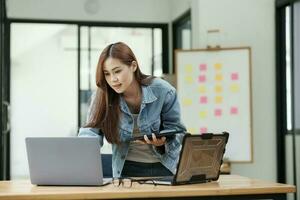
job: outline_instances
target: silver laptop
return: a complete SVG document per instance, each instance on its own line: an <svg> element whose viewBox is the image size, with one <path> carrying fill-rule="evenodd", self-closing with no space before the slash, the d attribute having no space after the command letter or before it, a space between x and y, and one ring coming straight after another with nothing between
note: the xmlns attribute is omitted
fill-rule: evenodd
<svg viewBox="0 0 300 200"><path fill-rule="evenodd" d="M32 184L41 185L106 185L111 180L105 179L104 181L103 176L100 149L100 145L98 139L95 137L29 137L25 139L29 166L30 178Z"/></svg>

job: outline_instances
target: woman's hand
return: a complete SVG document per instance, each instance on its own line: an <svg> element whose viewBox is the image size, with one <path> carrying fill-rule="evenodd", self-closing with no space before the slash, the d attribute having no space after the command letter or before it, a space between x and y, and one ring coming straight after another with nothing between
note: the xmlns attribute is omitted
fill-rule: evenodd
<svg viewBox="0 0 300 200"><path fill-rule="evenodd" d="M164 145L166 141L166 137L156 138L155 134L153 132L152 134L152 140L148 140L150 139L146 136L148 135L144 135L144 140L138 140L135 142L142 144L150 144L156 146L160 146Z"/></svg>

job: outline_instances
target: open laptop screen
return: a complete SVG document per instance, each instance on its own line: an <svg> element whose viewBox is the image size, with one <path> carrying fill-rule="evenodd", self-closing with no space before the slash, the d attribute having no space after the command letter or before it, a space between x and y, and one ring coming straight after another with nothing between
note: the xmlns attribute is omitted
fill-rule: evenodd
<svg viewBox="0 0 300 200"><path fill-rule="evenodd" d="M101 157L99 140L95 137L26 137L26 145L31 183L33 184L42 185L103 185L104 183L103 179Z"/></svg>
<svg viewBox="0 0 300 200"><path fill-rule="evenodd" d="M179 162L178 163L176 175L175 174L177 184L195 183L204 182L215 180L219 178L220 171L220 167L222 163L223 155L225 151L225 147L228 140L229 135L227 132L223 132L223 134L213 134L209 133L200 135L187 135L184 137L182 149Z"/></svg>

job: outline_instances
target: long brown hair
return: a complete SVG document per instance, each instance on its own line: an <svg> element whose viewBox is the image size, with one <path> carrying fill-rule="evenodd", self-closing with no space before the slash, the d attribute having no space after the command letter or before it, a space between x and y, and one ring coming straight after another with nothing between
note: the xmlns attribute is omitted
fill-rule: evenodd
<svg viewBox="0 0 300 200"><path fill-rule="evenodd" d="M135 78L140 85L149 85L154 77L143 74L140 69L136 58L134 54L130 48L126 44L121 42L117 42L109 45L104 49L100 55L96 71L96 82L97 88L95 98L93 101L88 122L86 127L100 128L108 142L118 144L120 143L119 132L120 110L119 106L120 98L119 94L114 91L108 84L105 79L103 71L104 62L105 62L107 58L113 58L117 59L122 63L128 66L130 66L134 60L137 64L137 67L134 73Z"/></svg>

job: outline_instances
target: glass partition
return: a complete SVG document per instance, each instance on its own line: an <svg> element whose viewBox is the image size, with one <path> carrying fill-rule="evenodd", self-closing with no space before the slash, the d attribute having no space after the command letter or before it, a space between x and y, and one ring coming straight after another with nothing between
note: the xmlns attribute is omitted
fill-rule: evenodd
<svg viewBox="0 0 300 200"><path fill-rule="evenodd" d="M29 173L25 148L25 137L34 136L42 137L47 136L52 137L73 136L77 135L78 118L77 113L78 102L77 65L77 25L49 24L11 23L11 72L10 79L11 84L10 88L11 110L11 179L27 178Z"/></svg>

